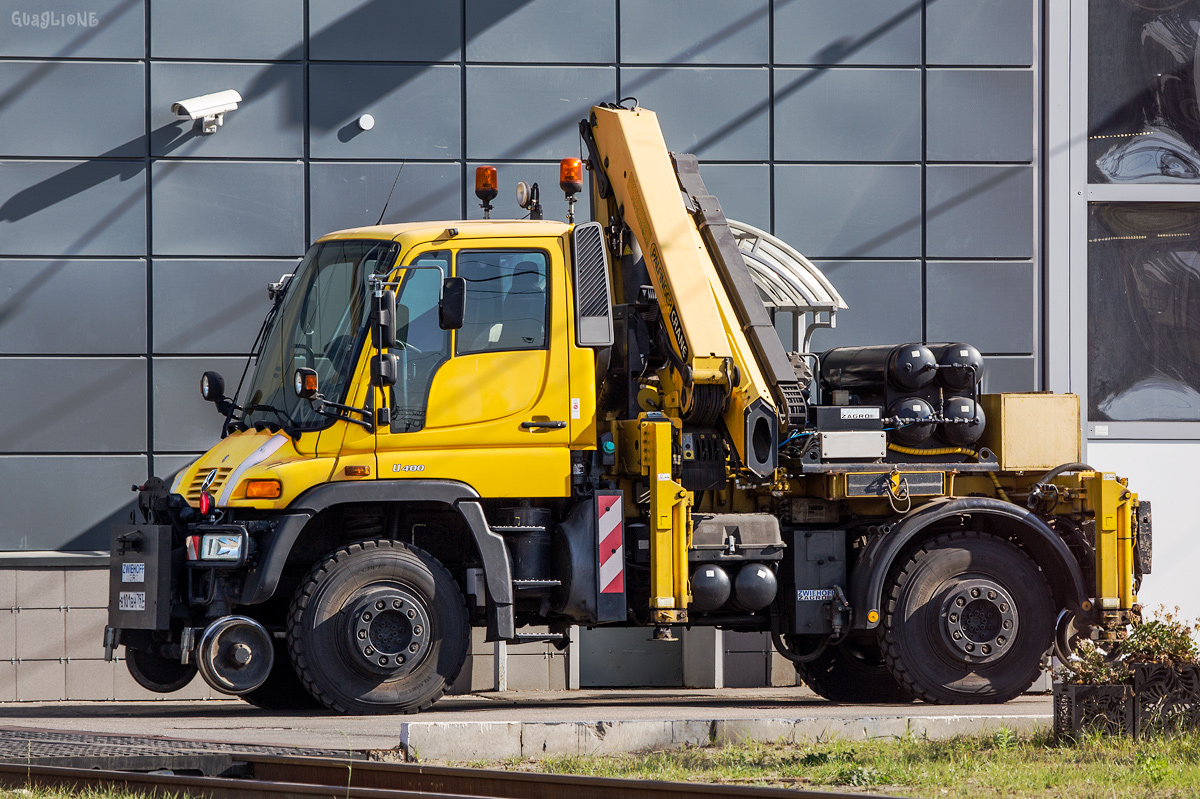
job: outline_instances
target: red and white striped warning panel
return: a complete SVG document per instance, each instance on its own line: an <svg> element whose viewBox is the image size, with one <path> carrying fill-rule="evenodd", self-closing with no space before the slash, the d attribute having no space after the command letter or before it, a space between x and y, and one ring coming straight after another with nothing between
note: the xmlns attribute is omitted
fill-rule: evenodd
<svg viewBox="0 0 1200 799"><path fill-rule="evenodd" d="M597 528L599 544L599 584L601 593L623 593L625 589L624 584L623 511L620 493L612 495L597 495L596 502L598 523Z"/></svg>

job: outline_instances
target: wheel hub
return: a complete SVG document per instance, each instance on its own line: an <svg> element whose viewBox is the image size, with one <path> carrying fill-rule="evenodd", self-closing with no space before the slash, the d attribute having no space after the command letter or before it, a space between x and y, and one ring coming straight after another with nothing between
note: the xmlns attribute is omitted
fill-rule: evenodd
<svg viewBox="0 0 1200 799"><path fill-rule="evenodd" d="M393 586L376 586L365 591L350 605L347 628L349 650L354 660L373 673L390 676L409 671L422 661L429 650L431 640L429 619L424 603L406 589Z"/></svg>
<svg viewBox="0 0 1200 799"><path fill-rule="evenodd" d="M1019 619L1014 602L1006 589L989 578L963 580L953 586L944 599L941 615L944 637L954 655L971 664L980 664L995 661L1004 655L1018 631Z"/></svg>

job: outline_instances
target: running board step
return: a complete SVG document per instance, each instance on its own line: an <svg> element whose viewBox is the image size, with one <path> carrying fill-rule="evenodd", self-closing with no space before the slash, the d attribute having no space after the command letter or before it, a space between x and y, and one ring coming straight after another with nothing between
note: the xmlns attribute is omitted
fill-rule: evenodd
<svg viewBox="0 0 1200 799"><path fill-rule="evenodd" d="M514 638L508 639L508 643L516 644L542 642L561 642L567 640L567 635L560 633L517 633Z"/></svg>
<svg viewBox="0 0 1200 799"><path fill-rule="evenodd" d="M561 585L561 581L557 580L513 580L512 584L515 589L520 590L524 589L529 590L534 589L556 587Z"/></svg>
<svg viewBox="0 0 1200 799"><path fill-rule="evenodd" d="M539 525L537 526L490 526L491 531L503 535L517 535L526 533L541 532L545 532L547 528Z"/></svg>

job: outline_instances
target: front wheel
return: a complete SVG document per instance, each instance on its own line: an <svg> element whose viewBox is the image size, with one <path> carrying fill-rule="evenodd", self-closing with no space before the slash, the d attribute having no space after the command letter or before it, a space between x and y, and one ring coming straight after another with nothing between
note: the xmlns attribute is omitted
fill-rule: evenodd
<svg viewBox="0 0 1200 799"><path fill-rule="evenodd" d="M1026 691L1040 674L1042 657L1052 644L1055 615L1054 598L1040 570L1027 555L1010 542L980 532L968 531L941 535L926 542L909 557L892 580L887 595L883 634L885 661L898 682L923 701L941 704L1003 703Z"/></svg>
<svg viewBox="0 0 1200 799"><path fill-rule="evenodd" d="M469 650L469 625L465 603L456 581L438 561L420 549L390 540L367 540L340 549L312 569L295 594L289 614L288 633L289 652L297 674L313 697L332 710L344 714L412 713L427 708L443 694L459 674Z"/></svg>

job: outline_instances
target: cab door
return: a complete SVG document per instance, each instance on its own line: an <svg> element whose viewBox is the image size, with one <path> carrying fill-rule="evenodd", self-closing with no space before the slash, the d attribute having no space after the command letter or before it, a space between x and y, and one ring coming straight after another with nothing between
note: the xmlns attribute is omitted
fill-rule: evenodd
<svg viewBox="0 0 1200 799"><path fill-rule="evenodd" d="M567 304L563 253L558 239L471 246L418 254L409 263L439 263L467 282L464 326L452 333L437 328L437 288L440 278L436 270L406 270L398 300L399 379L392 393L390 427L379 430L377 454L380 478L446 479L464 482L486 497L567 496L570 490L569 424L571 407L567 359Z"/></svg>

